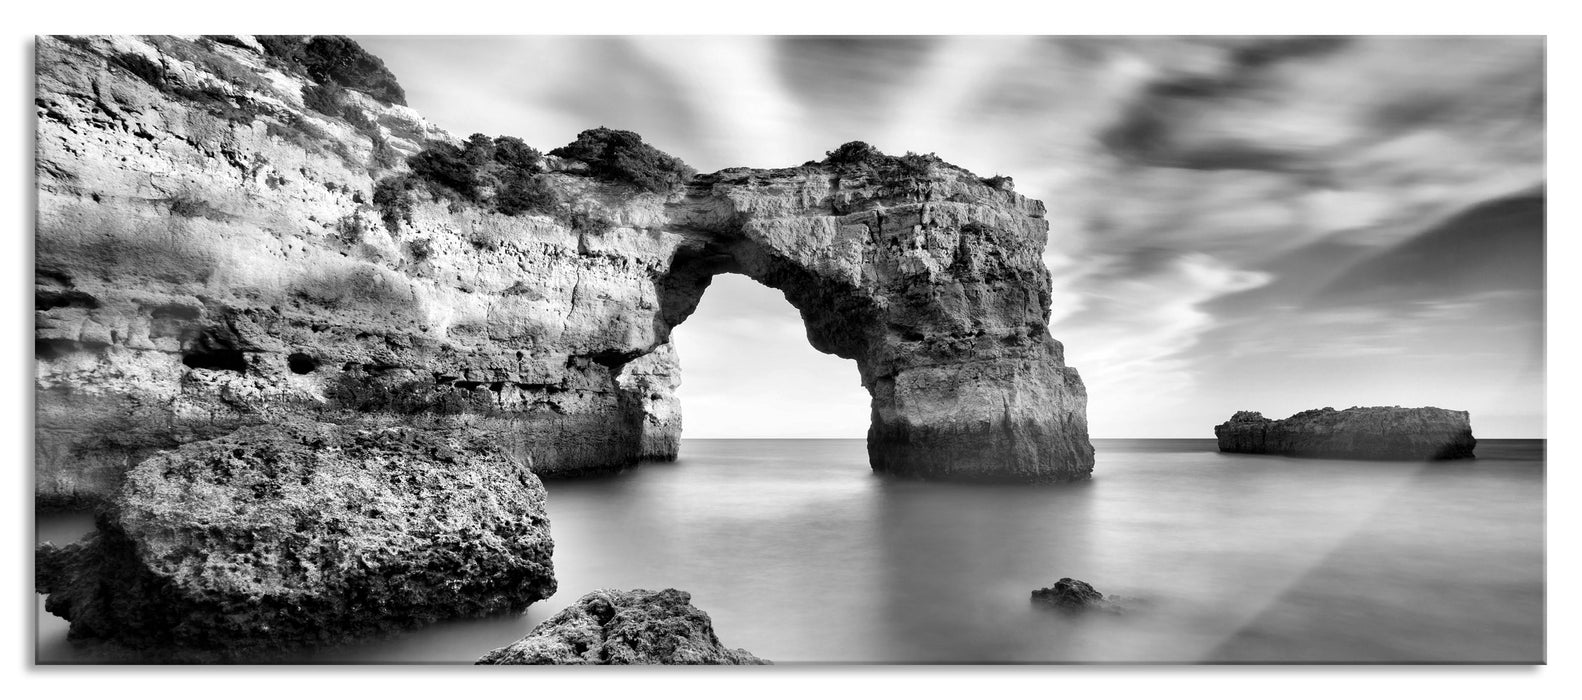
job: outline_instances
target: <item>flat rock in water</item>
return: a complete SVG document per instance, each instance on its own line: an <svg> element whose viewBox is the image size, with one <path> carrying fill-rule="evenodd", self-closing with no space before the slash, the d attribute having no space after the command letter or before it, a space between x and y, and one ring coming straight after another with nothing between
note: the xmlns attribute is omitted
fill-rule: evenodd
<svg viewBox="0 0 1582 700"><path fill-rule="evenodd" d="M1287 456L1339 459L1419 461L1473 458L1476 441L1472 434L1468 412L1442 409L1434 407L1409 408L1395 407L1354 407L1339 411L1329 407L1301 412L1281 420L1272 420L1252 411L1238 411L1227 422L1214 427L1221 452L1283 455Z"/></svg>
<svg viewBox="0 0 1582 700"><path fill-rule="evenodd" d="M605 665L660 664L694 665L748 665L772 663L743 650L724 647L714 632L709 615L690 604L690 593L673 589L659 591L602 589L586 595L572 605L543 622L526 637L510 645L487 653L477 664Z"/></svg>
<svg viewBox="0 0 1582 700"><path fill-rule="evenodd" d="M146 652L149 657L185 661L250 661L295 648L324 646L449 618L473 617L522 608L555 593L551 541L542 484L529 469L477 440L404 428L356 430L314 422L248 428L156 455L131 470L113 507L100 517L97 531L76 544L59 547L46 543L37 550L36 590L48 594L45 609L72 622L68 636L75 641L99 640Z"/></svg>
<svg viewBox="0 0 1582 700"><path fill-rule="evenodd" d="M1070 611L1100 610L1113 611L1117 609L1103 595L1086 582L1070 578L1062 578L1050 587L1034 590L1031 596L1034 603Z"/></svg>

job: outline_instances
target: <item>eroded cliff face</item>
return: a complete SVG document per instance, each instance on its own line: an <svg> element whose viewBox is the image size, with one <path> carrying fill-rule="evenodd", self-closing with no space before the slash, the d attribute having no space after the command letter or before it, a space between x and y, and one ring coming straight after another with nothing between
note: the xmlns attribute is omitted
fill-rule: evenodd
<svg viewBox="0 0 1582 700"><path fill-rule="evenodd" d="M623 228L593 242L547 217L508 217L427 200L416 207L411 225L389 232L370 203L373 184L430 140L455 140L410 110L346 90L352 116L331 117L303 105L310 78L284 70L247 38L236 45L165 38L100 37L63 39L41 37L37 43L37 491L46 501L97 500L111 495L125 470L156 451L290 416L408 423L439 428L460 423L486 429L545 474L630 466L638 457L673 457L680 416L674 405L674 363L651 322L654 282L675 243L658 232ZM626 208L658 220L658 199L635 197ZM598 189L588 179L565 176L569 190ZM625 361L646 354L642 363L617 381ZM156 66L153 79L124 66Z"/></svg>
<svg viewBox="0 0 1582 700"><path fill-rule="evenodd" d="M127 469L156 451L297 415L326 421L487 430L543 476L602 472L675 455L682 420L673 390L680 380L669 332L693 311L713 274L738 271L782 291L803 314L813 347L855 360L874 399L869 451L876 470L927 477L1055 480L1084 477L1092 466L1082 384L1045 328L1050 307L1041 205L941 162L920 173L826 163L781 170L727 169L663 195L589 177L579 162L550 159L544 180L570 208L611 225L584 229L545 214L510 216L444 197L418 197L407 220L386 227L372 201L377 180L406 170L406 157L437 141L459 141L410 110L349 89L333 115L304 101L324 85L282 63L251 38L40 37L37 48L36 478L43 502L102 499L112 493Z"/></svg>

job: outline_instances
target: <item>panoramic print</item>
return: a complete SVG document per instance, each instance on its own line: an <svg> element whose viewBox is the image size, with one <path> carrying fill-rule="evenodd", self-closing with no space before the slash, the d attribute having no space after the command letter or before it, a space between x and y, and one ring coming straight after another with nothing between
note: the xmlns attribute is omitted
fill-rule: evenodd
<svg viewBox="0 0 1582 700"><path fill-rule="evenodd" d="M1546 663L1545 39L1530 36L37 36L35 40L34 664L669 664Z"/></svg>

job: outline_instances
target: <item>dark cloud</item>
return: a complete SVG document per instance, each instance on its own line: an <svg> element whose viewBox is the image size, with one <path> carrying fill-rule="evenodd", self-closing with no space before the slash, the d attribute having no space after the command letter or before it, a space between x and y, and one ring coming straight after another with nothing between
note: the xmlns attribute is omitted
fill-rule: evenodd
<svg viewBox="0 0 1582 700"><path fill-rule="evenodd" d="M1324 305L1452 299L1492 291L1541 291L1544 287L1546 196L1542 193L1529 193L1478 204L1404 242L1355 265L1317 293L1311 302Z"/></svg>
<svg viewBox="0 0 1582 700"><path fill-rule="evenodd" d="M1345 37L1281 37L1244 40L1210 40L1225 53L1212 72L1181 74L1169 73L1145 87L1116 123L1101 132L1100 141L1116 155L1136 164L1210 170L1220 169L1297 170L1305 154L1288 149L1284 143L1247 141L1249 134L1229 134L1213 137L1202 133L1206 115L1224 111L1227 101L1238 102L1238 107L1279 98L1280 85L1270 71L1284 62L1325 57L1343 49L1350 40Z"/></svg>

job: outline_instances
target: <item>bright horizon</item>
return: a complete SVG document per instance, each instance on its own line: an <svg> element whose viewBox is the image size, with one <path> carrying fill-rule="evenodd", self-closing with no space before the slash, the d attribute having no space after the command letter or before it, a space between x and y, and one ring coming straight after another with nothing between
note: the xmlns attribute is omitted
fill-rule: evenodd
<svg viewBox="0 0 1582 700"><path fill-rule="evenodd" d="M1098 439L1207 437L1236 410L1253 410L1273 419L1321 406L1429 405L1469 412L1478 438L1545 438L1543 42L1541 38L1381 37L1258 45L1211 39L983 37L709 37L358 37L396 73L414 109L454 134L514 135L547 152L594 126L628 129L705 173L732 166L778 167L815 159L848 140L864 140L889 153L931 152L977 173L1013 175L1019 192L1046 202L1051 229L1045 257L1054 281L1051 331L1088 387L1090 434ZM797 314L779 293L740 276L722 275L674 335L682 369L683 436L689 439L862 438L868 426L868 399L852 362L813 351Z"/></svg>

